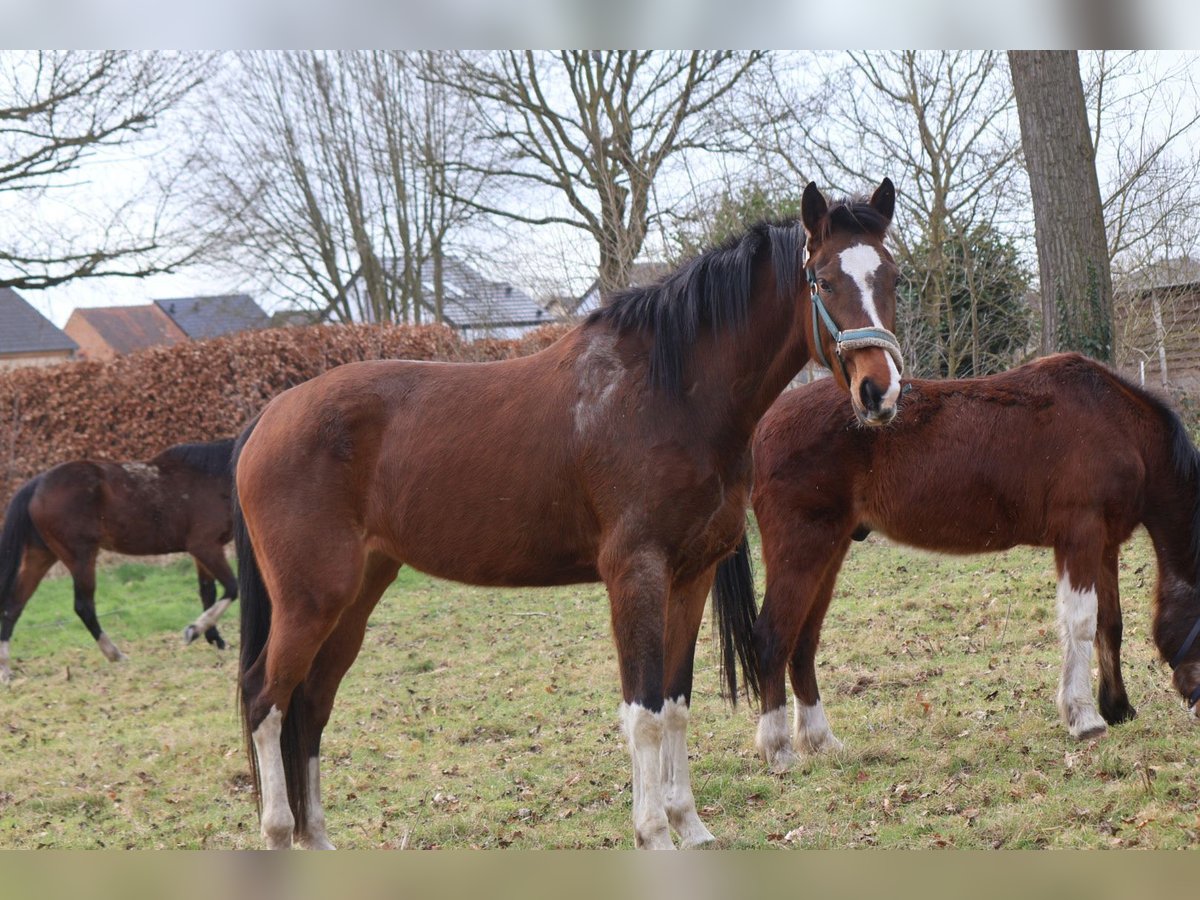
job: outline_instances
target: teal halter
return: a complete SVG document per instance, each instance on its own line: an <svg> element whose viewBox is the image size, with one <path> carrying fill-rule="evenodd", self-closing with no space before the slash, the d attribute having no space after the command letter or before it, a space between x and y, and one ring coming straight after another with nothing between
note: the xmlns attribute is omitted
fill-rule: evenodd
<svg viewBox="0 0 1200 900"><path fill-rule="evenodd" d="M835 342L835 352L847 384L849 380L842 352L872 347L883 349L894 361L898 374L903 372L903 356L898 340L892 332L883 328L873 326L843 330L839 329L822 301L814 269L807 266L806 273L811 290L812 328L815 354L820 363L829 370L833 369L825 355L820 336L818 314Z"/></svg>

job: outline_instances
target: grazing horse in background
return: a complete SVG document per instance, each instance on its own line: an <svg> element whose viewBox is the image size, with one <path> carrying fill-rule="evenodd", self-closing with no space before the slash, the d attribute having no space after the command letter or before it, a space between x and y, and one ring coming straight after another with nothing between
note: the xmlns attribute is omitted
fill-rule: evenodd
<svg viewBox="0 0 1200 900"><path fill-rule="evenodd" d="M222 585L225 597L237 596L237 582L225 558L224 546L231 540L232 438L212 442L175 445L146 462L71 461L42 472L19 489L10 502L0 537L0 680L9 681L9 643L15 625L35 589L56 560L63 562L74 580L75 610L107 659L116 662L124 657L98 623L94 602L96 557L100 548L134 556L186 551L195 559L203 607L211 608L216 600L214 579ZM225 643L214 626L205 632L208 642L224 649Z"/></svg>
<svg viewBox="0 0 1200 900"><path fill-rule="evenodd" d="M897 423L878 431L856 427L840 391L824 382L786 393L762 419L754 441L755 484L752 501L762 536L768 588L754 634L763 702L756 743L767 762L782 772L796 760L786 718L785 669L789 664L795 698L794 749L808 753L839 748L821 705L813 663L822 625L849 542L874 530L901 544L948 553L998 552L1019 545L1053 547L1058 578L1057 601L1064 663L1056 702L1072 737L1088 739L1134 716L1120 672L1122 629L1117 570L1119 549L1139 524L1147 527L1159 565L1152 634L1158 649L1174 670L1174 684L1192 707L1200 696L1200 461L1179 418L1164 402L1101 365L1079 355L1063 353L1001 374L973 379L905 382ZM1094 642L1099 656L1099 713L1091 694L1090 661Z"/></svg>
<svg viewBox="0 0 1200 900"><path fill-rule="evenodd" d="M686 847L713 840L697 813L689 779L686 733L696 636L717 564L743 540L750 485L750 440L759 418L809 358L816 318L802 280L804 244L800 221L760 226L690 261L656 285L625 290L545 351L524 358L483 364L386 361L346 364L276 396L238 441L234 516L242 602L241 701L264 838L270 847L330 847L319 795L319 748L339 684L359 651L368 617L403 563L438 577L486 586L543 586L603 580L608 590L623 699L619 712L631 755L635 842L646 848L671 848L673 827ZM893 323L896 267L882 244L894 208L894 188L885 179L870 200L829 205L812 183L802 197L802 224L829 329L815 334L827 357L839 357L838 378L865 424L890 422L899 390L899 351L886 327ZM715 600L730 689L737 691L733 652L749 653L754 612L753 586L733 578Z"/></svg>

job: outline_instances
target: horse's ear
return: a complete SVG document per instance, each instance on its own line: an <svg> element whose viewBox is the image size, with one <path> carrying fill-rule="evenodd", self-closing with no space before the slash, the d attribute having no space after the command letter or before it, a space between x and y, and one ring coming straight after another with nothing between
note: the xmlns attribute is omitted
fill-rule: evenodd
<svg viewBox="0 0 1200 900"><path fill-rule="evenodd" d="M801 212L802 221L807 233L811 236L815 234L817 227L828 211L827 202L814 182L809 182L802 195Z"/></svg>
<svg viewBox="0 0 1200 900"><path fill-rule="evenodd" d="M889 178L885 177L870 199L870 205L874 208L890 222L893 217L895 205L895 187Z"/></svg>

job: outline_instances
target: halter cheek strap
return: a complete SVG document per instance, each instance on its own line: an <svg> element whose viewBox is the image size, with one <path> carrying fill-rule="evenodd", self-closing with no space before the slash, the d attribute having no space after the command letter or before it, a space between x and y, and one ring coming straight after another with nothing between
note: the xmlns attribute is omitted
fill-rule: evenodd
<svg viewBox="0 0 1200 900"><path fill-rule="evenodd" d="M809 267L806 272L811 294L813 343L817 358L824 367L833 369L822 348L819 322L823 321L827 330L835 343L835 353L844 375L849 382L845 366L844 352L873 347L882 349L889 354L895 364L898 374L903 372L903 357L899 343L894 334L887 329L871 326L840 331L822 300L814 269Z"/></svg>

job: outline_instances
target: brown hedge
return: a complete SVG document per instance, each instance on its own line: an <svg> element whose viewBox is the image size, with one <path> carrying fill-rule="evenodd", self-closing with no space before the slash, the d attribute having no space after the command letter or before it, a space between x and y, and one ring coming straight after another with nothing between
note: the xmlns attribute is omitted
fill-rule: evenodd
<svg viewBox="0 0 1200 900"><path fill-rule="evenodd" d="M547 326L517 340L482 340L466 344L453 330L439 325L409 326L329 325L259 331L147 350L105 362L74 362L50 367L0 370L0 501L5 506L16 489L30 477L58 463L79 458L146 459L170 444L232 436L275 394L339 365L354 361L388 358L460 361L496 360L525 355L544 348L568 330L566 326Z"/></svg>

